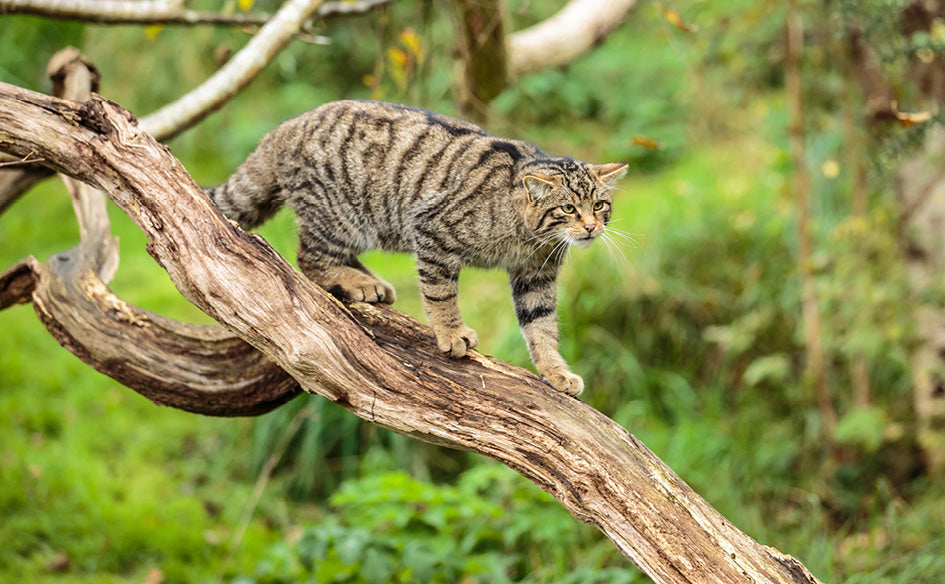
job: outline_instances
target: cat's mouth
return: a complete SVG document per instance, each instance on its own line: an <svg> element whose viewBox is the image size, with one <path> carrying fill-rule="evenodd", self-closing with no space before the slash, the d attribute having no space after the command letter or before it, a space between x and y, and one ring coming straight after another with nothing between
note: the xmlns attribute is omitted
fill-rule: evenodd
<svg viewBox="0 0 945 584"><path fill-rule="evenodd" d="M582 237L574 237L570 238L570 243L575 246L582 249L587 248L592 242L596 238L596 234L588 234Z"/></svg>

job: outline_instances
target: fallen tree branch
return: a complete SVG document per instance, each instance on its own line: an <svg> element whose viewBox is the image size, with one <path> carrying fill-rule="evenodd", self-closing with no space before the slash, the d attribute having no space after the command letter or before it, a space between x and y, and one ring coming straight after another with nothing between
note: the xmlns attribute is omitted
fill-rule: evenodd
<svg viewBox="0 0 945 584"><path fill-rule="evenodd" d="M101 0L0 0L0 13L37 15L52 19L71 20L107 24L136 24L141 25L162 24L188 26L204 25L227 26L262 26L273 18L273 14L256 12L227 13L187 10L182 2L156 1ZM394 0L362 0L352 1L325 2L312 17L318 20L326 20L337 17L363 14ZM306 28L310 27L312 23L307 23Z"/></svg>
<svg viewBox="0 0 945 584"><path fill-rule="evenodd" d="M20 156L33 152L54 168L102 189L148 234L150 254L165 268L184 296L259 350L298 381L305 391L322 395L363 418L406 435L491 456L518 471L557 498L577 518L596 525L635 563L657 583L727 582L818 583L797 560L756 542L735 528L634 437L591 407L551 389L532 374L472 351L468 359L451 361L437 350L429 329L388 307L357 304L347 308L292 269L261 237L243 232L223 218L169 151L135 126L127 111L98 97L81 104L59 100L0 83L0 150Z"/></svg>

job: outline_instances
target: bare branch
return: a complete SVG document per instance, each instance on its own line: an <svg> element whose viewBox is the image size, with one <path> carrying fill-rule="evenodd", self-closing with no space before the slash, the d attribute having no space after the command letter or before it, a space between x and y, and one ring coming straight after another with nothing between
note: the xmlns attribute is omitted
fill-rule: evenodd
<svg viewBox="0 0 945 584"><path fill-rule="evenodd" d="M411 436L492 456L524 475L557 498L577 518L599 526L629 558L657 583L729 582L818 583L797 560L757 543L736 529L633 436L582 402L551 390L534 375L473 351L467 359L452 361L437 350L429 329L385 306L354 304L350 311L293 269L260 237L243 232L227 221L166 149L134 125L132 116L118 106L97 98L78 105L0 83L0 150L19 155L34 151L58 169L105 190L116 204L132 217L149 238L149 250L186 297L258 349L296 379L305 391L320 394L370 421Z"/></svg>
<svg viewBox="0 0 945 584"><path fill-rule="evenodd" d="M193 326L167 319L124 303L105 287L119 265L117 240L111 236L104 193L68 176L61 175L70 193L79 224L82 243L76 249L56 255L43 265L30 257L0 276L0 307L32 301L39 317L57 341L95 369L127 385L153 401L192 412L218 416L255 415L268 411L301 393L297 383L250 346L218 326ZM98 80L98 72L92 64L73 47L55 53L47 69L57 92L69 100L86 101Z"/></svg>
<svg viewBox="0 0 945 584"><path fill-rule="evenodd" d="M110 235L110 222L107 212L105 194L66 175L60 175L69 192L79 227L80 238L82 242L96 249L95 257L99 260L96 264L88 266L105 282L110 281L118 267L119 258L117 238ZM98 87L100 80L100 73L93 63L73 47L67 47L54 54L47 67L47 72L53 83L53 91L59 97L75 101L86 101Z"/></svg>
<svg viewBox="0 0 945 584"><path fill-rule="evenodd" d="M227 64L199 86L179 99L142 119L140 125L160 140L167 140L189 128L220 107L252 81L286 44L301 29L316 10L321 17L352 14L369 10L393 0L365 0L361 2L341 2L325 3L321 0L290 0L273 16L265 15L260 21L248 24L264 24L261 30ZM153 19L183 10L181 3L157 2L133 2L105 0L0 0L0 12L20 12L67 18L73 13L110 14L117 18L122 14L140 14ZM0 214L34 185L51 174L47 168L32 167L20 169L3 169L0 173ZM91 67L93 91L97 91L98 71Z"/></svg>
<svg viewBox="0 0 945 584"><path fill-rule="evenodd" d="M299 30L307 19L320 7L324 0L288 0L272 19L268 21L252 39L218 71L199 86L176 101L143 118L140 123L141 128L159 140L166 140L192 126L217 109L252 81Z"/></svg>
<svg viewBox="0 0 945 584"><path fill-rule="evenodd" d="M118 0L0 0L0 13L39 15L48 18L111 24L164 24L188 26L201 25L232 26L262 26L274 17L270 14L257 12L249 13L221 13L187 10L182 2ZM326 20L337 17L363 14L394 0L363 0L348 2L325 2L318 10L313 19Z"/></svg>
<svg viewBox="0 0 945 584"><path fill-rule="evenodd" d="M514 78L551 67L565 65L574 61L578 56L601 43L611 31L619 25L628 11L636 4L636 0L571 0L564 8L551 17L533 26L511 34L508 39L509 74Z"/></svg>

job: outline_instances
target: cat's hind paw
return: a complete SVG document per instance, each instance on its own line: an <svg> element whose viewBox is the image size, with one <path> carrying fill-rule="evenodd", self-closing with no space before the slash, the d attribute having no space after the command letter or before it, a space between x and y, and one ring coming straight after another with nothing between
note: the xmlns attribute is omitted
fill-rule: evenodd
<svg viewBox="0 0 945 584"><path fill-rule="evenodd" d="M542 375L544 380L557 390L575 397L581 394L584 389L584 383L582 378L565 368L561 368L550 372L549 375Z"/></svg>
<svg viewBox="0 0 945 584"><path fill-rule="evenodd" d="M373 303L384 303L391 304L395 302L396 298L395 290L389 283L374 277L352 270L353 274L340 281L327 286L327 291L337 298L343 301L349 301Z"/></svg>
<svg viewBox="0 0 945 584"><path fill-rule="evenodd" d="M448 329L444 333L436 332L437 344L440 350L448 354L453 358L459 358L464 357L469 350L475 348L478 344L478 337L476 332L472 329L464 325Z"/></svg>

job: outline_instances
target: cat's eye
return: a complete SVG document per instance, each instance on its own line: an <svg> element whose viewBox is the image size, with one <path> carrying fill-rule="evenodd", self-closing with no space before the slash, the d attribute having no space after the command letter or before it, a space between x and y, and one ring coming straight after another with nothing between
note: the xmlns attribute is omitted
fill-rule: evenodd
<svg viewBox="0 0 945 584"><path fill-rule="evenodd" d="M604 201L598 201L594 203L593 208L594 211L600 211L605 208L605 207L607 203Z"/></svg>
<svg viewBox="0 0 945 584"><path fill-rule="evenodd" d="M573 214L576 210L575 206L568 204L561 206L562 211L568 214Z"/></svg>

